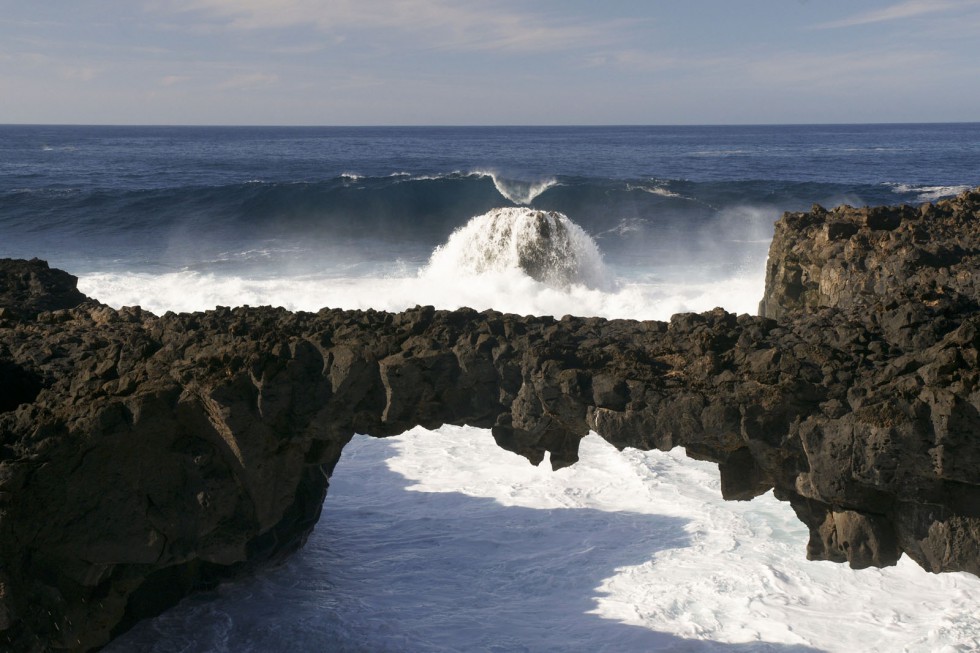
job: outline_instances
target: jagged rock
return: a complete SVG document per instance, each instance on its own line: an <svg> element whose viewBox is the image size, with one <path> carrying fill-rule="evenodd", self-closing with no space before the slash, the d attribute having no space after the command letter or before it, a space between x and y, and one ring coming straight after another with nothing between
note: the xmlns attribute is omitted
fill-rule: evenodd
<svg viewBox="0 0 980 653"><path fill-rule="evenodd" d="M300 314L272 308L240 308L158 317L137 308L114 310L75 294L73 278L34 262L3 262L0 336L0 646L22 651L93 649L141 618L169 606L184 594L299 548L320 515L330 473L353 434L392 435L418 425L464 424L490 428L499 445L538 463L547 451L556 468L576 462L579 441L591 429L619 448L665 449L683 445L690 456L719 463L724 497L747 500L772 488L811 529L808 556L864 567L893 564L904 552L928 570L980 572L980 383L977 363L980 333L975 274L980 193L974 192L924 208L814 210L782 217L773 243L762 318L716 311L675 316L668 323L567 317L562 320L422 307L397 314L331 310Z"/></svg>
<svg viewBox="0 0 980 653"><path fill-rule="evenodd" d="M925 309L952 309L955 314L976 310L980 291L980 279L975 273L980 263L980 193L972 191L916 209L909 206L864 208L838 207L829 212L817 206L810 213L788 213L777 223L769 257L764 298L760 304L760 314L777 319L801 312L812 312L825 306L842 309L860 317L877 317L892 338L899 335L899 330L921 324L934 315ZM917 344L900 337L909 347Z"/></svg>
<svg viewBox="0 0 980 653"><path fill-rule="evenodd" d="M74 307L87 299L77 288L77 278L61 270L50 268L47 262L35 258L29 261L12 259L0 259L0 321L34 316L43 311L53 311Z"/></svg>

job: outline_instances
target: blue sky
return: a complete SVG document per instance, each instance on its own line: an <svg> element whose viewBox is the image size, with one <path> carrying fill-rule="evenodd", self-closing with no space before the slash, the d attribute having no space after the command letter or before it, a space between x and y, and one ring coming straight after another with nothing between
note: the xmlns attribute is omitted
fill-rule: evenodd
<svg viewBox="0 0 980 653"><path fill-rule="evenodd" d="M691 0L683 1L595 0L481 1L459 0L0 0L0 123L377 125L436 124L697 124L980 121L980 0Z"/></svg>

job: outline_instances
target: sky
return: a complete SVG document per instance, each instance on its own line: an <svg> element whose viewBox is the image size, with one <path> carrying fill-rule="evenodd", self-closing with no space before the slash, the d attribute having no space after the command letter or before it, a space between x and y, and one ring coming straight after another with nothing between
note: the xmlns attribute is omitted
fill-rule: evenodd
<svg viewBox="0 0 980 653"><path fill-rule="evenodd" d="M412 125L727 124L980 121L980 0L535 0L0 0L0 123L85 124Z"/></svg>

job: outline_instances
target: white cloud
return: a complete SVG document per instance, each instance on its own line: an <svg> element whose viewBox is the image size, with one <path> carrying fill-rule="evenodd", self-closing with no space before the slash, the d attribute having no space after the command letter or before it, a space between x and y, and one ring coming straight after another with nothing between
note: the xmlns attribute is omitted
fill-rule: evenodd
<svg viewBox="0 0 980 653"><path fill-rule="evenodd" d="M218 84L217 88L221 90L253 90L266 87L277 83L279 79L277 75L259 72L237 74L226 80Z"/></svg>
<svg viewBox="0 0 980 653"><path fill-rule="evenodd" d="M179 0L166 6L220 21L229 28L247 30L306 26L332 33L353 29L381 29L414 34L431 47L465 50L533 51L559 50L612 41L625 24L610 22L602 24L550 20L531 13L512 11L483 2L449 2L445 0Z"/></svg>
<svg viewBox="0 0 980 653"><path fill-rule="evenodd" d="M848 27L877 23L942 13L961 8L980 5L976 0L906 0L906 1L889 6L882 9L860 13L844 19L820 24L814 27L821 29Z"/></svg>

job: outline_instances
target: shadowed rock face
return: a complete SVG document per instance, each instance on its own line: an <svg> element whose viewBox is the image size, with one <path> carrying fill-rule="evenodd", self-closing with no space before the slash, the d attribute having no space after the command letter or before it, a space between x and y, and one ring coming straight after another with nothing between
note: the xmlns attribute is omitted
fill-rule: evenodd
<svg viewBox="0 0 980 653"><path fill-rule="evenodd" d="M28 261L5 259L0 259L0 319L32 318L42 311L50 311L74 307L87 299L77 288L77 278L63 271L49 268L47 263L38 259Z"/></svg>
<svg viewBox="0 0 980 653"><path fill-rule="evenodd" d="M398 314L323 309L314 315L269 308L241 308L157 317L136 308L114 310L79 296L66 304L46 305L51 296L72 296L58 283L73 279L37 261L5 261L0 269L0 436L0 646L18 650L86 650L100 645L141 617L156 613L186 593L299 548L318 518L330 474L352 434L393 435L417 425L465 424L491 428L497 444L537 463L547 450L555 467L574 464L580 439L591 429L619 448L664 449L682 445L692 457L719 462L723 495L748 500L772 488L811 529L808 556L864 567L894 564L904 552L929 571L980 571L980 399L977 359L980 335L976 280L980 192L922 208L844 209L785 215L776 226L761 317L715 312L677 315L668 322L536 317L418 308ZM9 282L53 274L53 285Z"/></svg>

